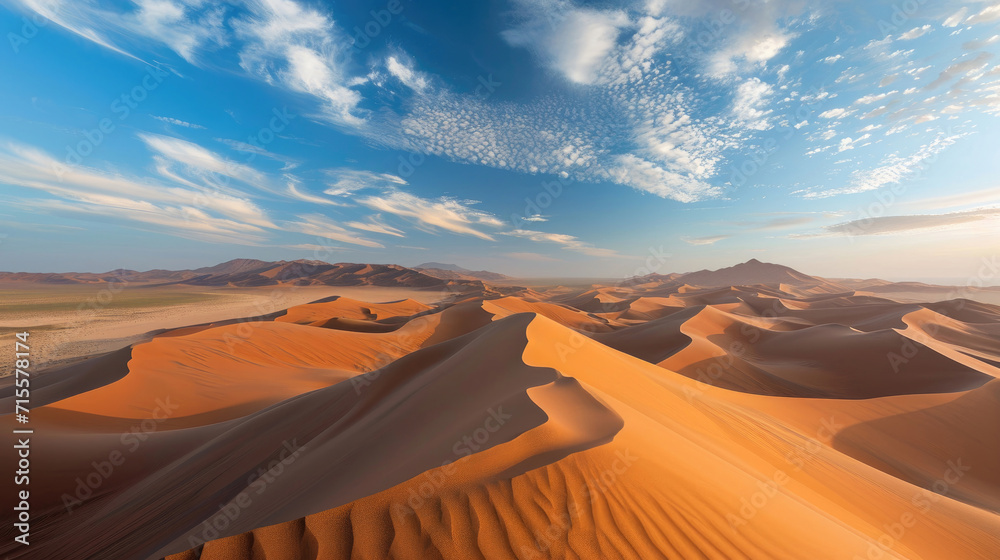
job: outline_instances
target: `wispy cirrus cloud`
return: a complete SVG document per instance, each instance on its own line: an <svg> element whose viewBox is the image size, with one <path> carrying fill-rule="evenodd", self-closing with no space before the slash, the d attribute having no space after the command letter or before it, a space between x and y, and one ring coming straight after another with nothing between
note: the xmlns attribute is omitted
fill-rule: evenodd
<svg viewBox="0 0 1000 560"><path fill-rule="evenodd" d="M981 69L986 66L993 55L987 52L980 52L973 58L966 59L950 65L940 72L939 76L936 79L924 86L924 90L934 89L951 81L958 77Z"/></svg>
<svg viewBox="0 0 1000 560"><path fill-rule="evenodd" d="M349 206L350 204L319 196L305 190L294 181L288 181L286 188L286 193L290 198L305 202L316 204L336 206Z"/></svg>
<svg viewBox="0 0 1000 560"><path fill-rule="evenodd" d="M619 257L620 255L614 250L596 247L582 241L576 237L571 235L555 233L550 233L532 230L516 229L511 231L503 232L503 235L528 239L535 242L552 243L560 245L565 249L576 252L595 257Z"/></svg>
<svg viewBox="0 0 1000 560"><path fill-rule="evenodd" d="M964 23L968 25L973 25L983 23L988 23L1000 20L1000 3L992 3L983 8L981 11L967 18Z"/></svg>
<svg viewBox="0 0 1000 560"><path fill-rule="evenodd" d="M908 156L893 155L886 158L887 163L872 169L853 171L847 186L835 188L823 188L802 190L795 193L807 198L819 199L839 195L860 193L875 190L886 185L897 184L922 170L940 153L952 145L966 134L960 133L940 134L930 142L924 145Z"/></svg>
<svg viewBox="0 0 1000 560"><path fill-rule="evenodd" d="M139 133L138 136L156 156L164 173L174 179L179 177L170 170L171 164L180 164L186 172L211 184L219 185L221 176L231 178L265 190L271 190L264 174L244 164L229 160L214 152L192 142L178 138L150 133Z"/></svg>
<svg viewBox="0 0 1000 560"><path fill-rule="evenodd" d="M398 237L404 237L403 231L394 227L388 225L382 220L381 215L376 214L367 217L366 221L355 221L347 222L345 225L354 229L395 236Z"/></svg>
<svg viewBox="0 0 1000 560"><path fill-rule="evenodd" d="M337 168L326 170L328 188L323 192L328 195L342 197L350 195L362 190L392 188L408 184L405 180L398 176L386 173L379 173L366 170L347 168Z"/></svg>
<svg viewBox="0 0 1000 560"><path fill-rule="evenodd" d="M803 239L840 235L859 236L893 235L955 228L979 222L1000 225L1000 208L984 208L975 210L938 214L927 214L869 217L824 227L821 232L789 235L789 237Z"/></svg>
<svg viewBox="0 0 1000 560"><path fill-rule="evenodd" d="M811 223L815 220L815 216L804 215L799 216L788 216L773 218L769 220L759 221L742 222L737 224L751 231L769 231L785 229L796 227Z"/></svg>
<svg viewBox="0 0 1000 560"><path fill-rule="evenodd" d="M708 236L692 238L686 237L682 237L681 240L691 245L701 246L714 244L718 242L733 237L730 235L716 235L712 236Z"/></svg>
<svg viewBox="0 0 1000 560"><path fill-rule="evenodd" d="M502 226L503 222L490 213L472 208L470 202L443 197L435 199L427 199L402 191L393 189L374 195L365 196L355 199L357 203L382 213L391 214L414 222L417 226L429 231L443 230L459 234L472 236L487 240L494 241L494 236L482 230L484 226L494 228Z"/></svg>
<svg viewBox="0 0 1000 560"><path fill-rule="evenodd" d="M161 116L152 115L152 118L166 123L193 129L205 129L206 127L171 117Z"/></svg>
<svg viewBox="0 0 1000 560"><path fill-rule="evenodd" d="M359 236L338 224L325 215L315 213L311 214L300 215L297 220L284 223L284 228L288 230L350 244L371 248L385 248L382 244L370 239Z"/></svg>
<svg viewBox="0 0 1000 560"><path fill-rule="evenodd" d="M166 47L191 64L201 66L206 53L224 52L221 47L234 47L238 60L213 61L231 66L236 64L249 75L275 86L312 96L320 105L322 118L332 124L351 127L361 126L365 120L364 112L358 106L363 97L350 86L354 78L344 65L349 59L350 39L325 12L294 0L252 0L228 5L188 0L137 0L128 6L114 7L92 0L14 0L20 5L91 41L136 59L159 47Z"/></svg>
<svg viewBox="0 0 1000 560"><path fill-rule="evenodd" d="M107 48L133 58L141 58L136 53L150 42L165 46L190 63L199 64L201 51L210 46L224 46L227 42L224 22L225 6L180 0L134 0L133 9L117 10L93 0L16 0L19 4L70 31Z"/></svg>
<svg viewBox="0 0 1000 560"><path fill-rule="evenodd" d="M255 156L261 156L273 160L286 163L285 171L298 165L299 162L293 158L273 153L259 146L236 140L224 138L215 138L215 141L219 142L231 148L231 149L251 155L247 160Z"/></svg>
<svg viewBox="0 0 1000 560"><path fill-rule="evenodd" d="M963 193L917 199L913 200L901 201L900 205L912 208L930 209L952 208L973 205L979 205L1000 206L1000 187L996 187Z"/></svg>
<svg viewBox="0 0 1000 560"><path fill-rule="evenodd" d="M262 242L266 237L266 231L277 227L265 211L244 195L240 196L237 191L224 192L192 183L163 183L154 179L128 176L80 166L67 167L47 152L19 143L9 142L0 147L0 165L4 170L3 183L45 192L54 198L37 200L34 208L60 213L107 217L139 227L188 238L203 238L208 241L244 244Z"/></svg>

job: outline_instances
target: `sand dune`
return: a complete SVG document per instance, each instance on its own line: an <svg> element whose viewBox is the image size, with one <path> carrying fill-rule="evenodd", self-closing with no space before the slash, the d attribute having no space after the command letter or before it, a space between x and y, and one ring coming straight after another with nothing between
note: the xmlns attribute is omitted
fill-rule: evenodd
<svg viewBox="0 0 1000 560"><path fill-rule="evenodd" d="M1000 555L1000 308L971 302L902 303L792 276L785 285L701 287L665 277L623 286L538 290L518 296L468 294L433 306L406 299L380 304L340 297L292 307L270 320L176 329L108 357L38 376L32 423L40 436L34 446L32 547L0 546L10 558L210 560L376 558L508 559L559 558L825 558L992 559ZM102 465L117 451L124 459L105 476Z"/></svg>

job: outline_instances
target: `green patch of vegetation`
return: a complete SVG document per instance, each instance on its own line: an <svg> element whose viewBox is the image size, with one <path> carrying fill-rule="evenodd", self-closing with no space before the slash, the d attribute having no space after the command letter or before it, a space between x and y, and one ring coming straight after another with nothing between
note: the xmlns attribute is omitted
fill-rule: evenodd
<svg viewBox="0 0 1000 560"><path fill-rule="evenodd" d="M0 291L0 316L7 314L72 312L77 311L128 309L156 307L166 307L210 301L222 296L206 293L178 292L154 292L142 290L130 291L126 289L114 294L97 290L89 292L80 290L73 293L21 292L14 290Z"/></svg>
<svg viewBox="0 0 1000 560"><path fill-rule="evenodd" d="M27 331L33 333L53 331L69 328L70 326L64 323L65 324L57 324L35 325L27 327L0 327L0 337L4 337Z"/></svg>

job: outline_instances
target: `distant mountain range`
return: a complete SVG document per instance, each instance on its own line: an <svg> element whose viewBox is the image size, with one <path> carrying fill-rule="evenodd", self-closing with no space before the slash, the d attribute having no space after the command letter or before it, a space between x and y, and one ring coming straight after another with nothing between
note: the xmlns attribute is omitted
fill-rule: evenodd
<svg viewBox="0 0 1000 560"><path fill-rule="evenodd" d="M303 260L270 262L252 259L235 259L214 266L195 269L174 271L157 269L143 272L122 269L101 273L16 273L0 272L0 281L15 281L51 284L82 284L127 281L131 283L158 284L162 285L179 284L203 286L230 286L247 287L283 284L307 285L358 286L364 285L421 288L442 287L451 284L463 285L471 289L483 288L482 280L474 278L442 278L420 271L393 264L328 263L320 261Z"/></svg>
<svg viewBox="0 0 1000 560"><path fill-rule="evenodd" d="M429 262L410 268L392 264L339 263L332 264L321 261L303 260L269 262L253 259L235 259L217 265L195 269L138 271L121 269L100 273L46 273L0 272L0 282L27 282L45 284L88 284L126 281L140 284L250 287L285 284L290 285L371 286L425 288L453 287L465 291L491 291L497 293L511 293L521 288L509 285L517 280L502 274L485 270L473 271L454 264ZM882 292L907 292L938 291L949 287L910 282L893 282L877 279L829 279L808 275L786 266L752 260L725 268L684 273L656 274L630 279L628 283L653 282L666 285L712 287L766 285L776 287L783 286L834 293L855 291ZM498 289L494 283L507 286Z"/></svg>
<svg viewBox="0 0 1000 560"><path fill-rule="evenodd" d="M491 282L503 282L510 281L513 279L503 274L484 270L473 271L454 264L441 263L437 262L427 262L414 267L414 269L428 275L436 278L450 280L454 279L473 280L481 280Z"/></svg>

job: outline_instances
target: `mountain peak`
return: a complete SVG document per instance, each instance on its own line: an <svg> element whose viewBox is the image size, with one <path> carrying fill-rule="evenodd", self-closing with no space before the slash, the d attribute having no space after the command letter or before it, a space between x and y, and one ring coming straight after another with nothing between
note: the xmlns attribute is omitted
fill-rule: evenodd
<svg viewBox="0 0 1000 560"><path fill-rule="evenodd" d="M683 275L679 280L691 285L702 286L731 286L761 284L779 284L812 285L819 284L822 280L802 273L786 266L772 263L766 263L751 257L748 261L736 265L716 270L704 270Z"/></svg>

